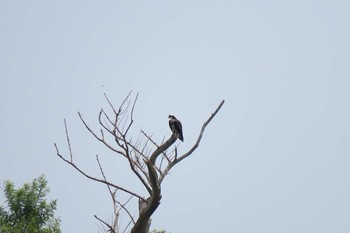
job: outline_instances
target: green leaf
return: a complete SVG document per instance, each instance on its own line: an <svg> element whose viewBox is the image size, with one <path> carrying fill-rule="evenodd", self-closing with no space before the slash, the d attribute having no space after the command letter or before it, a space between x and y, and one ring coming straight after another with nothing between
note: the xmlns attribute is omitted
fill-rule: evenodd
<svg viewBox="0 0 350 233"><path fill-rule="evenodd" d="M4 192L6 200L4 204L0 208L0 233L4 232L9 233L20 233L24 232L43 233L60 233L60 220L54 217L54 213L57 205L57 200L47 200L46 197L49 192L49 188L47 186L47 182L43 174L30 183L26 183L20 188L16 189L13 182L7 180L4 184Z"/></svg>

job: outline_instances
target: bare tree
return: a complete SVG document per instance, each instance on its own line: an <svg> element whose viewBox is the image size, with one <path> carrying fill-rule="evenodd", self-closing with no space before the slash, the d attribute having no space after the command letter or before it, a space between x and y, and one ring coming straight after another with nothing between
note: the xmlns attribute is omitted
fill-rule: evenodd
<svg viewBox="0 0 350 233"><path fill-rule="evenodd" d="M114 211L112 223L109 223L95 215L95 218L99 220L104 230L114 233L125 232L129 231L132 233L149 233L150 221L152 215L159 206L161 198L161 186L164 179L172 168L181 161L191 155L196 149L200 143L206 127L219 111L224 103L223 99L216 109L204 123L199 133L197 140L189 151L179 156L176 145L173 149L169 149L177 139L179 135L175 133L168 139L159 144L152 139L152 136L141 130L138 139L134 142L128 134L134 122L133 114L138 95L131 102L131 91L124 100L117 110L113 105L105 93L106 100L113 113L109 114L102 108L98 116L98 121L101 128L98 132L93 131L83 118L80 112L78 112L80 119L88 131L100 142L112 151L127 160L131 170L142 184L147 192L147 197L144 196L110 181L106 177L98 156L96 158L101 174L101 179L88 174L79 167L73 160L73 155L66 120L64 120L66 138L69 151L69 156L65 156L61 154L55 142L55 146L57 154L60 158L86 177L92 180L106 185L110 194L113 204ZM137 217L133 215L128 206L131 199L138 201L139 212ZM121 213L125 213L129 220L122 230L118 221ZM122 202L116 198L117 191L127 194L130 197Z"/></svg>

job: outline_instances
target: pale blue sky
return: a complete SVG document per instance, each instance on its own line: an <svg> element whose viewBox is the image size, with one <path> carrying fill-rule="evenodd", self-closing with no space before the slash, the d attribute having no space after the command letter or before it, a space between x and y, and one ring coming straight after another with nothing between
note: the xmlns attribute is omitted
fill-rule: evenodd
<svg viewBox="0 0 350 233"><path fill-rule="evenodd" d="M195 153L176 167L164 182L162 203L153 218L152 227L175 233L209 233L218 232L263 233L341 233L350 232L350 145L350 112L349 108L350 90L350 2L337 0L256 1L4 1L0 2L0 156L0 182L9 179L19 185L42 174L46 174L51 190L51 196L58 199L58 215L62 218L62 232L98 232L98 223L92 216L96 214L105 219L111 219L112 208L106 187L87 180L56 157L53 143L57 141L63 153L65 149L63 117L68 121L76 162L91 174L99 174L94 155L99 155L109 177L133 189L141 187L127 171L127 166L89 136L79 121L77 111L81 112L89 123L97 129L97 115L101 107L107 107L102 93L106 93L117 106L130 90L140 93L135 113L135 131L141 128L151 133L159 140L171 134L166 121L168 113L173 113L183 122L185 142L180 144L179 151L184 152L194 143L201 125L222 99L226 100L224 107L207 129L201 145ZM0 203L5 198L0 194Z"/></svg>

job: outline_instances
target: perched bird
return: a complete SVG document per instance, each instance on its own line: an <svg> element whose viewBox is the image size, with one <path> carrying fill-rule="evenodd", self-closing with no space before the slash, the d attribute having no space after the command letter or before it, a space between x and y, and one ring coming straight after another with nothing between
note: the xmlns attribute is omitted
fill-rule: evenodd
<svg viewBox="0 0 350 233"><path fill-rule="evenodd" d="M177 119L174 115L171 114L168 116L169 120L169 126L173 133L177 135L178 138L182 141L184 141L182 129L182 125L180 121L178 120Z"/></svg>

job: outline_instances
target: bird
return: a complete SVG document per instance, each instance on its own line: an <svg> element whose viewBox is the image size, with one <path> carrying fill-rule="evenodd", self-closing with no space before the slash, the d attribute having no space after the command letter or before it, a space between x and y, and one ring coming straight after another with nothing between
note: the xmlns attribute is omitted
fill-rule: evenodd
<svg viewBox="0 0 350 233"><path fill-rule="evenodd" d="M169 119L169 126L171 130L174 133L172 134L176 134L179 139L183 142L184 140L182 128L182 124L181 123L174 115L170 114L168 117Z"/></svg>

